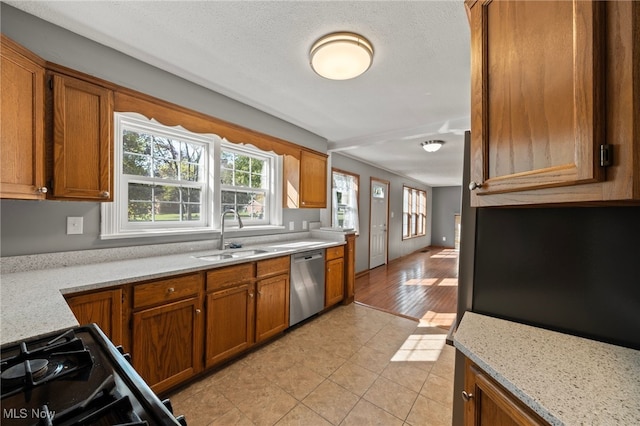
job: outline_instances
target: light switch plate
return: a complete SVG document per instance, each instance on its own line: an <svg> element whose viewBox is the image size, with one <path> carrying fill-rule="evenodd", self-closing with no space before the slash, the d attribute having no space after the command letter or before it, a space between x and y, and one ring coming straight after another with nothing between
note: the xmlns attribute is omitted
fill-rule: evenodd
<svg viewBox="0 0 640 426"><path fill-rule="evenodd" d="M289 224L289 229L290 231L294 231L295 229L295 223L292 221L290 221Z"/></svg>
<svg viewBox="0 0 640 426"><path fill-rule="evenodd" d="M302 228L303 230L307 230L308 228L308 222L305 220L303 220L302 223Z"/></svg>
<svg viewBox="0 0 640 426"><path fill-rule="evenodd" d="M67 235L78 234L83 234L83 217L67 217Z"/></svg>

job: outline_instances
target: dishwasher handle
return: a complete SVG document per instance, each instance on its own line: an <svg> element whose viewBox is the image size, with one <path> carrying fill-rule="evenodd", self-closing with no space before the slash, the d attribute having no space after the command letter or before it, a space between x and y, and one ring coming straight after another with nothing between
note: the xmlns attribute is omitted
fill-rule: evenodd
<svg viewBox="0 0 640 426"><path fill-rule="evenodd" d="M296 255L292 256L294 263L301 263L323 258L323 253L321 252L316 252L312 253L305 253L298 255Z"/></svg>

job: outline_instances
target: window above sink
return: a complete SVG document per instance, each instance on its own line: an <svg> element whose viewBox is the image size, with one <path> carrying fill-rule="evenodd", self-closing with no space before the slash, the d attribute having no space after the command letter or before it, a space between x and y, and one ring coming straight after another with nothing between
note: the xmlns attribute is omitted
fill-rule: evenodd
<svg viewBox="0 0 640 426"><path fill-rule="evenodd" d="M234 208L240 215L247 231L253 227L282 226L281 188L282 182L282 158L272 152L262 151L252 146L229 142L215 134L196 134L179 126L169 127L136 113L115 113L115 147L114 151L115 191L113 203L102 203L101 239L218 232L220 228L220 213L223 208Z"/></svg>

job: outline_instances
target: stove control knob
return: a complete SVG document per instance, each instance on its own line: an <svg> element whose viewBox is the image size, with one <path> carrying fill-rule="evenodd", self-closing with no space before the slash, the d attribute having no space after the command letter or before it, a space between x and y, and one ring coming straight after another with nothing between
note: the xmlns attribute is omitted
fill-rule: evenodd
<svg viewBox="0 0 640 426"><path fill-rule="evenodd" d="M116 348L121 355L131 364L132 364L132 362L130 354L125 352L122 346L121 345L117 345Z"/></svg>
<svg viewBox="0 0 640 426"><path fill-rule="evenodd" d="M169 412L173 414L173 408L171 403L169 399L164 399L162 402L163 405L167 408Z"/></svg>

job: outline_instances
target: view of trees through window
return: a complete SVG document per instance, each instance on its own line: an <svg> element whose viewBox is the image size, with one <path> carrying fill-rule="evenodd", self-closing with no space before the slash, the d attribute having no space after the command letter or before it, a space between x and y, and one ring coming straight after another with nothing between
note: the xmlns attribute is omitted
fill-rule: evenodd
<svg viewBox="0 0 640 426"><path fill-rule="evenodd" d="M123 175L128 175L128 222L193 221L201 221L202 180L203 164L206 148L203 144L175 139L143 132L125 129L122 136L123 156L122 171Z"/></svg>
<svg viewBox="0 0 640 426"><path fill-rule="evenodd" d="M267 203L268 173L268 159L229 149L223 149L220 160L222 210L234 209L245 220L260 220L267 219L268 207Z"/></svg>

